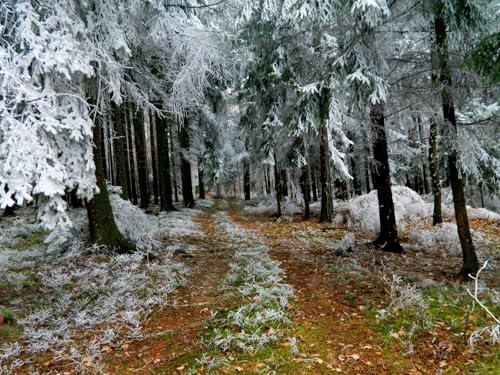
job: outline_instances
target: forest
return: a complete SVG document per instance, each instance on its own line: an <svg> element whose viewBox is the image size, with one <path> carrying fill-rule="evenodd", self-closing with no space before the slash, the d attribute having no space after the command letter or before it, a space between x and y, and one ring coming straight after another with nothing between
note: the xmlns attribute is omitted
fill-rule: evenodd
<svg viewBox="0 0 500 375"><path fill-rule="evenodd" d="M499 374L500 368L500 60L500 0L0 0L0 374Z"/></svg>

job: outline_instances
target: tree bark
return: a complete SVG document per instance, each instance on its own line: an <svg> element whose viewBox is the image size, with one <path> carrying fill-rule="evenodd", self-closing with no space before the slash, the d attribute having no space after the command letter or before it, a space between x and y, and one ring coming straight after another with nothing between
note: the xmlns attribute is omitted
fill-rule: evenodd
<svg viewBox="0 0 500 375"><path fill-rule="evenodd" d="M333 193L331 177L330 155L329 148L329 143L327 125L328 116L329 98L326 89L322 89L320 100L320 106L319 110L320 114L320 171L321 197L321 201L320 222L332 222L333 218Z"/></svg>
<svg viewBox="0 0 500 375"><path fill-rule="evenodd" d="M378 237L373 243L374 247L387 251L397 253L403 253L403 249L399 242L396 224L394 205L392 196L390 176L388 153L384 117L384 109L382 104L375 104L371 106L370 116L372 129L372 136L374 159L377 164L373 176L379 204L380 232Z"/></svg>
<svg viewBox="0 0 500 375"><path fill-rule="evenodd" d="M280 217L282 216L281 205L281 182L279 170L278 165L278 161L276 151L274 153L274 162L275 186L276 191L277 209L277 216Z"/></svg>
<svg viewBox="0 0 500 375"><path fill-rule="evenodd" d="M449 173L452 190L457 228L462 250L463 260L463 264L460 273L462 280L466 281L470 281L469 274L474 275L478 272L478 260L474 248L467 215L466 204L464 190L464 184L458 168L458 155L455 144L452 144L448 158ZM445 22L440 7L436 7L436 12L434 20L434 26L436 38L437 54L439 66L439 74L437 78L441 85L441 93L444 122L450 127L450 134L454 139L457 133L457 127L453 97L451 89L451 73L448 64L447 31Z"/></svg>
<svg viewBox="0 0 500 375"><path fill-rule="evenodd" d="M118 185L120 185L122 189L121 197L125 200L129 200L129 189L127 165L126 144L125 132L123 120L122 108L112 103L112 109L116 133L114 141L115 147L116 171L116 178Z"/></svg>
<svg viewBox="0 0 500 375"><path fill-rule="evenodd" d="M287 170L285 169L281 169L280 171L281 175L280 177L281 185L281 190L280 188L282 198L288 197L288 185Z"/></svg>
<svg viewBox="0 0 500 375"><path fill-rule="evenodd" d="M198 170L199 190L199 199L206 199L205 193L204 176L203 168L201 167L201 163L199 158L198 161Z"/></svg>
<svg viewBox="0 0 500 375"><path fill-rule="evenodd" d="M95 168L96 182L99 189L99 193L95 194L93 198L86 203L87 214L89 223L90 241L93 243L106 246L110 249L119 253L128 253L135 250L135 246L124 237L119 231L116 225L113 214L106 185L102 154L101 156L102 144L100 130L98 126L94 124L93 129L93 135L94 147L93 145Z"/></svg>
<svg viewBox="0 0 500 375"><path fill-rule="evenodd" d="M190 162L188 159L188 155L190 146L189 129L189 124L187 114L184 118L184 123L179 130L180 156L181 170L182 190L184 202L184 207L191 208L195 206L194 198L192 188L191 171L191 167Z"/></svg>
<svg viewBox="0 0 500 375"><path fill-rule="evenodd" d="M174 147L174 133L171 127L171 124L169 123L170 144L171 156L172 169L173 185L174 192L175 202L179 202L178 188L177 179L177 173L175 161L175 155L176 155Z"/></svg>
<svg viewBox="0 0 500 375"><path fill-rule="evenodd" d="M159 177L160 209L162 211L175 211L176 209L173 204L172 199L172 189L170 171L169 148L169 141L168 137L169 133L168 120L165 118L161 118L155 113L155 122L157 139L158 155L158 166Z"/></svg>
<svg viewBox="0 0 500 375"><path fill-rule="evenodd" d="M157 144L156 123L157 118L155 114L150 117L150 131L151 163L153 182L152 180L153 190L153 196L154 198L153 203L158 205L159 201L159 189L158 166L158 148Z"/></svg>
<svg viewBox="0 0 500 375"><path fill-rule="evenodd" d="M317 184L317 178L316 174L315 169L313 169L312 174L312 198L313 202L317 202L318 201Z"/></svg>
<svg viewBox="0 0 500 375"><path fill-rule="evenodd" d="M439 224L443 222L442 218L441 195L441 188L440 184L439 171L439 165L437 153L437 130L438 132L435 116L433 115L431 119L430 127L429 142L429 163L431 175L431 179L432 191L434 199L433 220L433 225Z"/></svg>
<svg viewBox="0 0 500 375"><path fill-rule="evenodd" d="M130 102L126 107L127 116L128 120L128 142L129 164L130 184L131 188L130 191L132 198L132 202L134 205L138 205L137 182L137 174L136 152L134 138L134 125L132 108Z"/></svg>
<svg viewBox="0 0 500 375"><path fill-rule="evenodd" d="M243 165L244 169L244 192L245 200L248 201L251 199L251 191L250 170L250 162L247 157L245 160Z"/></svg>
<svg viewBox="0 0 500 375"><path fill-rule="evenodd" d="M304 220L306 220L310 219L310 187L309 174L310 174L307 166L303 166L302 169L300 179L300 186L302 191L304 203Z"/></svg>
<svg viewBox="0 0 500 375"><path fill-rule="evenodd" d="M146 140L145 138L143 110L139 110L135 113L134 118L135 144L136 148L137 158L138 179L139 185L140 207L146 209L149 205L148 176L147 169L146 151L145 144Z"/></svg>

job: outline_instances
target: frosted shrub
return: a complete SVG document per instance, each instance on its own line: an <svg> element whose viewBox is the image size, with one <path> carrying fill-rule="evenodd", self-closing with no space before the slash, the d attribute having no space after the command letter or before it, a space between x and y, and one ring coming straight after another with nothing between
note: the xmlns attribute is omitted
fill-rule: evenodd
<svg viewBox="0 0 500 375"><path fill-rule="evenodd" d="M139 208L133 205L130 201L122 199L119 195L121 191L120 187L108 186L110 200L116 224L120 232L129 240L134 243L141 250L149 252L155 247L159 246L161 242L155 241L154 237L158 229L157 225ZM64 251L88 250L88 247L82 245L86 244L89 238L87 213L85 209L74 209L67 212L73 226L58 226L46 237L45 242L48 246L48 252L52 253Z"/></svg>
<svg viewBox="0 0 500 375"><path fill-rule="evenodd" d="M356 244L354 235L351 233L349 233L345 235L344 234L343 238L335 243L333 248L335 253L341 255L343 255L350 251L354 251L356 248Z"/></svg>
<svg viewBox="0 0 500 375"><path fill-rule="evenodd" d="M456 256L461 255L461 249L456 224L448 223L443 223L438 226L433 227L432 230L426 230L412 231L409 236L410 242L416 245L425 252L432 252L440 249L448 254Z"/></svg>
<svg viewBox="0 0 500 375"><path fill-rule="evenodd" d="M416 284L405 283L400 276L393 274L392 279L388 279L385 275L383 279L389 289L388 290L390 298L390 302L388 309L393 312L404 310L412 307L425 308L422 295L418 290Z"/></svg>
<svg viewBox="0 0 500 375"><path fill-rule="evenodd" d="M407 187L399 186L392 186L392 192L395 209L395 213L398 229L402 229L404 221L419 221L426 217L430 217L432 213L432 205L426 202L415 192ZM369 193L351 199L348 204L348 225L354 227L358 227L364 231L370 233L378 233L380 229L377 192L374 190Z"/></svg>
<svg viewBox="0 0 500 375"><path fill-rule="evenodd" d="M208 208L210 208L214 206L215 202L213 200L209 200L201 199L197 201L197 205L201 207Z"/></svg>

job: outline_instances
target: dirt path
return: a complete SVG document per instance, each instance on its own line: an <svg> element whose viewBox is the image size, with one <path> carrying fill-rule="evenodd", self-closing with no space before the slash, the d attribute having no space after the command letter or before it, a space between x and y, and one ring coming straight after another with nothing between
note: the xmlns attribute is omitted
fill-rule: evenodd
<svg viewBox="0 0 500 375"><path fill-rule="evenodd" d="M283 237L283 225L269 220L264 225L259 221L233 210L232 219L244 227L259 231L267 240L271 247L270 255L281 263L287 280L295 289L293 325L291 329L298 336L299 346L304 351L295 358L297 364L304 362L307 366L297 366L296 373L304 373L304 367L312 374L346 373L353 374L380 374L390 372L391 358L383 354L382 348L377 347L374 333L364 322L362 311L367 307L361 303L345 301L345 290L335 285L336 276L330 266L329 253L323 246L308 246L294 237L294 233L308 227L327 228L315 223L298 223L294 225L287 225L285 231L287 235ZM366 282L348 289L354 294L358 288L363 288L369 293L375 286ZM339 235L343 230L335 231L328 227L329 236ZM310 358L317 359L310 362Z"/></svg>
<svg viewBox="0 0 500 375"><path fill-rule="evenodd" d="M215 231L215 223L211 215L216 209L209 209L196 219L197 223L202 229L205 236L201 238L186 239L187 244L193 245L193 253L186 253L182 251L177 255L193 272L188 279L186 286L175 291L169 296L170 305L163 309L152 314L145 326L144 340L124 343L120 349L113 352L108 355L106 372L116 374L128 373L147 374L152 373L167 374L182 373L187 364L194 361L195 356L202 350L199 334L206 326L208 319L220 303L221 293L220 288L230 260L233 250L227 247L227 240Z"/></svg>

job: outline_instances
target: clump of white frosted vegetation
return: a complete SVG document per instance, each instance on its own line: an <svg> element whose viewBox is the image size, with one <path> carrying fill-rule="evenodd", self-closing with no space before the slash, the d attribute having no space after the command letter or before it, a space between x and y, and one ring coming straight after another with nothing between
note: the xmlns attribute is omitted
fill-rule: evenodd
<svg viewBox="0 0 500 375"><path fill-rule="evenodd" d="M384 275L383 279L388 288L388 292L390 297L390 303L388 307L388 310L394 313L410 308L420 308L424 309L428 307L425 304L422 296L415 283L407 283L403 281L402 277L395 274L393 274L391 279Z"/></svg>
<svg viewBox="0 0 500 375"><path fill-rule="evenodd" d="M201 212L200 210L192 209L180 209L182 210L171 212L159 212L159 221L158 225L160 229L160 234L170 237L183 237L187 236L198 237L203 237L203 233L194 221L195 219Z"/></svg>
<svg viewBox="0 0 500 375"><path fill-rule="evenodd" d="M347 234L343 236L341 240L336 241L333 247L334 252L339 255L344 255L349 252L353 252L356 248L356 243L354 235L351 233L347 233Z"/></svg>
<svg viewBox="0 0 500 375"><path fill-rule="evenodd" d="M136 245L140 251L148 252L159 246L159 242L154 239L158 228L157 224L140 209L129 201L120 198L121 188L114 186L108 186L109 197L116 225L121 233L130 241ZM53 253L65 251L81 243L87 242L89 238L87 213L85 209L73 209L67 213L71 221L72 226L57 227L46 237L45 242L48 246L48 252Z"/></svg>
<svg viewBox="0 0 500 375"><path fill-rule="evenodd" d="M476 303L488 316L492 320L493 324L489 326L479 328L474 331L469 338L469 344L472 349L476 348L480 342L487 341L491 345L496 345L500 344L500 320L486 305L480 298L480 293L481 289L480 282L480 275L488 266L488 262L487 260L478 271L476 276L470 276L474 281L474 291L467 290L468 294L473 298L473 308Z"/></svg>
<svg viewBox="0 0 500 375"><path fill-rule="evenodd" d="M224 232L240 249L235 253L233 262L226 278L225 292L240 296L243 302L240 306L230 311L222 318L214 317L214 324L218 324L211 336L205 340L205 344L210 347L214 347L223 352L238 350L254 352L263 347L283 338L283 328L290 322L286 309L293 294L293 289L283 281L283 275L278 263L272 260L267 253L267 247L255 232L241 228L232 223L225 213L219 213L216 217L218 229Z"/></svg>

